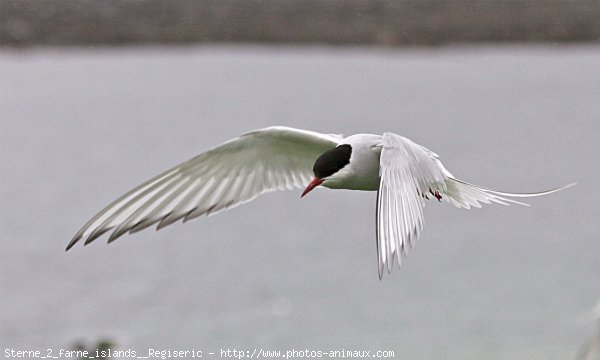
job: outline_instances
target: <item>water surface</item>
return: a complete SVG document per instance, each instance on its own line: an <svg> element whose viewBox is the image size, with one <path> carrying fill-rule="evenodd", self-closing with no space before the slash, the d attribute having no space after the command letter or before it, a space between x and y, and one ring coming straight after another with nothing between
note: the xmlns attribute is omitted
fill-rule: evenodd
<svg viewBox="0 0 600 360"><path fill-rule="evenodd" d="M222 348L297 348L394 350L401 359L563 359L573 357L589 330L578 319L596 303L600 293L599 191L600 79L600 47L490 47L392 50L307 48L200 47L105 50L2 50L0 57L1 230L0 265L0 343L3 348L39 349L67 347L75 340L108 337L143 353L147 348L193 348L217 352ZM300 191L269 194L226 213L157 231L148 230L106 246L105 238L65 253L64 248L75 232L100 209L122 193L163 170L243 132L278 124L330 133L397 132L438 152L450 172L467 181L505 191L537 191L578 181L578 187L530 202L531 207L497 205L466 211L432 201L426 205L426 230L401 267L378 281L374 227L375 193L319 190L300 200Z"/></svg>

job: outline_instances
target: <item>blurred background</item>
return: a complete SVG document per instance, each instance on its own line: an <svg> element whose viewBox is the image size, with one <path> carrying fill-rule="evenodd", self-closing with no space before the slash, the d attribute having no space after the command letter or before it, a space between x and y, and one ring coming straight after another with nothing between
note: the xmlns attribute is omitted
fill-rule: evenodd
<svg viewBox="0 0 600 360"><path fill-rule="evenodd" d="M246 43L361 45L395 46L418 45L428 46L452 43L519 42L538 43L597 42L600 37L600 5L597 0L496 1L414 0L391 1L387 0L331 0L211 0L205 1L183 0L172 1L152 0L1 0L0 5L0 43L11 46L50 45L114 45L147 44Z"/></svg>
<svg viewBox="0 0 600 360"><path fill-rule="evenodd" d="M206 358L220 358L220 350L392 350L396 359L548 359L597 358L597 334L591 310L600 298L600 237L598 180L600 176L600 3L596 1L324 1L320 0L180 1L54 1L0 0L0 349L54 351L110 345L145 356L149 349L202 350ZM531 207L490 206L466 211L432 201L425 206L425 231L401 267L378 281L374 224L375 193L319 190L300 200L299 192L271 193L230 211L155 232L149 229L106 246L102 240L64 252L65 245L87 220L122 193L164 170L244 132L271 125L285 125L328 133L397 132L437 152L448 169L460 179L499 190L518 192L539 191L577 181L577 187L530 201Z"/></svg>

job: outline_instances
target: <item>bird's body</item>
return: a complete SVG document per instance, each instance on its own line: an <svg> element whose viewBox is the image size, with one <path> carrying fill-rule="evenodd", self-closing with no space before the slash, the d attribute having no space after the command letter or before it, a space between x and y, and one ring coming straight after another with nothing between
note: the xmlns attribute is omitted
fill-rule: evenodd
<svg viewBox="0 0 600 360"><path fill-rule="evenodd" d="M521 203L510 198L538 196L554 192L570 186L534 194L519 194L496 192L458 180L443 167L436 154L404 137L391 133L381 135L361 134L344 137L279 126L254 131L231 140L177 166L140 185L112 203L93 218L79 231L68 245L67 250L84 237L86 245L108 231L113 230L109 243L128 232L134 233L157 223L157 230L182 219L186 221L202 215L209 215L250 200L264 192L305 187L302 197L319 185L333 189L377 191L376 234L380 279L385 267L391 271L395 257L400 264L401 257L419 236L423 226L423 208L425 201L431 197L449 202L458 207L479 207L481 203Z"/></svg>

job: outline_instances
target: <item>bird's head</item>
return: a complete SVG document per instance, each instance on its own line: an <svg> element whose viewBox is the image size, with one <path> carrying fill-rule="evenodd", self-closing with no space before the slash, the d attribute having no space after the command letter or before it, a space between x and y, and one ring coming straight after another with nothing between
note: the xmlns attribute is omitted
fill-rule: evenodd
<svg viewBox="0 0 600 360"><path fill-rule="evenodd" d="M314 177L300 196L303 197L316 187L324 183L333 176L340 170L349 164L352 151L351 145L347 144L342 144L321 154L316 160L313 166Z"/></svg>

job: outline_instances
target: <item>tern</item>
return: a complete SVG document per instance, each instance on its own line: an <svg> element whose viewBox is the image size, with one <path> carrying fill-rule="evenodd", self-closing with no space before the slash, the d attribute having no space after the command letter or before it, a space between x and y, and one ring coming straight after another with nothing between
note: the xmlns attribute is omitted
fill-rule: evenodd
<svg viewBox="0 0 600 360"><path fill-rule="evenodd" d="M379 279L386 269L391 272L395 260L401 265L401 259L418 238L423 228L423 208L426 200L432 198L450 203L459 208L481 207L480 203L518 204L528 205L513 199L545 195L570 187L574 183L555 189L534 193L510 193L491 190L459 180L446 170L435 153L402 136L389 132L382 135L360 134L345 137L280 126L273 126L244 134L178 165L136 187L107 206L89 221L74 237L67 246L67 251L83 238L86 245L110 230L109 243L127 233L134 233L156 224L157 230L180 220L184 222L200 216L213 214L249 201L261 194L277 190L290 190L305 187L301 198L318 186L334 189L376 191L376 237Z"/></svg>

